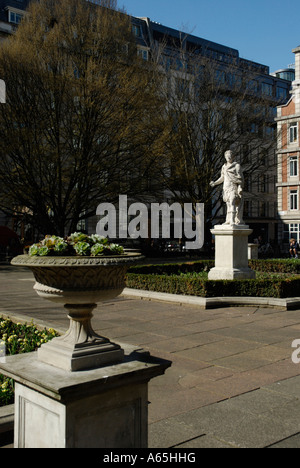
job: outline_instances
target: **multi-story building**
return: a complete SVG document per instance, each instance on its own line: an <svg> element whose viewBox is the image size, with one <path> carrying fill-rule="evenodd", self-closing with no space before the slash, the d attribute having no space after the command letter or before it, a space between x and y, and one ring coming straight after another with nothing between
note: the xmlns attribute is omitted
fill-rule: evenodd
<svg viewBox="0 0 300 468"><path fill-rule="evenodd" d="M279 103L286 103L289 97L293 70L289 68L288 73L277 72L271 75L268 66L241 58L238 50L169 28L160 24L153 22L148 18L132 18L133 28L143 58L147 60L153 50L158 50L163 43L164 66L175 68L175 75L180 81L180 57L178 57L178 66L176 70L176 47L181 48L188 53L197 54L210 60L218 71L220 79L229 85L233 81L239 77L247 75L258 100L258 107L263 102L268 108L270 120L263 131L275 131L275 124L276 108ZM276 181L277 177L276 156L276 147L268 156L269 160L256 171L251 171L247 176L245 191L246 195L244 219L253 230L252 240L261 236L265 242L270 241L276 242L278 229ZM263 136L261 130L254 125L250 132L256 133L259 139ZM247 148L243 147L240 151L241 163L244 163L248 156L244 153ZM222 217L214 220L220 222ZM222 215L222 209L218 213Z"/></svg>
<svg viewBox="0 0 300 468"><path fill-rule="evenodd" d="M189 34L184 34L180 31L162 25L152 21L148 18L140 18L132 17L132 27L136 40L139 54L144 60L148 60L155 51L163 49L163 65L167 68L174 68L178 86L180 86L182 66L179 55L176 55L176 49L204 57L216 66L221 81L229 84L238 79L241 74L248 73L251 84L251 90L258 96L268 100L268 107L276 113L276 108L279 103L286 102L289 96L291 82L278 74L271 75L268 66L241 58L238 50ZM247 179L246 191L251 195L245 202L245 220L254 230L254 238L262 234L266 241L277 237L277 219L276 168L272 174L258 174L253 173ZM19 23L30 0L0 0L0 38L12 33ZM234 72L230 69L229 64L234 64ZM96 4L98 0L87 0ZM254 126L252 132L259 131ZM241 159L245 156L241 153Z"/></svg>
<svg viewBox="0 0 300 468"><path fill-rule="evenodd" d="M291 97L287 103L278 107L277 112L278 146L278 179L277 183L278 191L278 213L280 222L279 226L278 241L283 251L288 252L288 247L289 239L294 238L300 243L300 200L299 196L300 180L300 142L299 138L300 126L300 46L293 50L295 57L295 79L292 83Z"/></svg>

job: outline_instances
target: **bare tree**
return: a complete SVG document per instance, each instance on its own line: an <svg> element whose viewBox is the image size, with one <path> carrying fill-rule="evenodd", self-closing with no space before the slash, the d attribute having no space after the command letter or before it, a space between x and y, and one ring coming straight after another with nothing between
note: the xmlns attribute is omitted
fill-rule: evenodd
<svg viewBox="0 0 300 468"><path fill-rule="evenodd" d="M162 132L159 122L164 104L161 96L157 93L159 78L155 67L138 58L130 17L118 10L115 0L100 0L97 5L83 0L42 0L32 3L26 16L15 35L1 45L0 56L0 76L7 84L7 104L0 107L0 208L7 213L25 216L30 223L44 233L55 233L61 235L76 229L78 221L94 215L98 204L103 201L116 199L119 193L138 194L147 189L144 181L151 178L151 172Z"/></svg>
<svg viewBox="0 0 300 468"><path fill-rule="evenodd" d="M195 203L200 202L205 204L205 216L208 233L213 219L219 217L222 205L220 191L211 187L210 182L222 168L225 150L232 149L245 170L246 188L249 176L255 174L258 179L262 174L267 175L274 172L274 153L276 141L274 129L274 99L258 92L259 75L249 68L238 66L234 57L228 57L227 63L220 62L205 54L199 55L196 50L187 50L183 36L181 45L168 46L161 51L160 61L163 65L165 76L165 92L168 103L167 110L167 119L171 130L165 142L165 152L167 158L161 168L161 175L172 199L183 203L187 201Z"/></svg>

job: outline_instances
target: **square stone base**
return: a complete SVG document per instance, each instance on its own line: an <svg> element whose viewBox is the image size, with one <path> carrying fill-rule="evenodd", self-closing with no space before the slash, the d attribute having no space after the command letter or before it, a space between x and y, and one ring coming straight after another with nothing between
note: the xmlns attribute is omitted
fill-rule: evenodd
<svg viewBox="0 0 300 468"><path fill-rule="evenodd" d="M215 267L209 273L208 278L212 280L223 280L246 279L251 279L255 278L255 272L248 267L248 237L253 231L246 226L247 225L239 226L220 225L222 226L217 226L211 231L215 238Z"/></svg>
<svg viewBox="0 0 300 468"><path fill-rule="evenodd" d="M208 276L210 280L225 280L246 279L255 279L256 275L254 271L249 268L241 269L230 269L218 268L214 268L210 271Z"/></svg>
<svg viewBox="0 0 300 468"><path fill-rule="evenodd" d="M15 421L14 425L15 441L15 448L146 448L148 444L148 382L153 378L163 374L172 362L155 358L136 348L123 345L126 354L123 363L85 371L71 372L38 361L36 352L20 355L6 357L4 363L0 362L0 372L15 380Z"/></svg>
<svg viewBox="0 0 300 468"><path fill-rule="evenodd" d="M142 448L147 447L148 431L147 423L148 419L148 400L147 383L126 386L93 396L88 396L66 404L52 399L17 382L15 390L15 405L16 411L15 416L17 423L15 430L15 439L14 444L15 448Z"/></svg>

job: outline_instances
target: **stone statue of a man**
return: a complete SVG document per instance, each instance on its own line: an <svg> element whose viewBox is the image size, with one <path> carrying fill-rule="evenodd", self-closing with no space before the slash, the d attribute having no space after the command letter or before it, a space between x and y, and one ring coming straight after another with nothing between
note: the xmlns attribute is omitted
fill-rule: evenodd
<svg viewBox="0 0 300 468"><path fill-rule="evenodd" d="M221 177L216 181L209 184L214 187L223 183L223 199L227 206L227 213L225 225L240 225L244 224L243 217L243 188L244 180L240 164L234 161L232 151L226 151L225 154L226 163L222 166Z"/></svg>

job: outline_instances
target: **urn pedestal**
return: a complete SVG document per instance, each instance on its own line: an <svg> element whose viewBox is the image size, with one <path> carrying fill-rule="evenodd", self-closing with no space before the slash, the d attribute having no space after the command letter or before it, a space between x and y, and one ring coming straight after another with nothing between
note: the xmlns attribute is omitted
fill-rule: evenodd
<svg viewBox="0 0 300 468"><path fill-rule="evenodd" d="M121 362L124 356L124 352L118 344L113 343L108 339L95 333L92 327L93 310L96 309L98 303L112 299L121 294L125 286L125 277L128 267L143 257L138 253L127 253L121 256L93 257L32 257L25 254L12 259L12 265L26 266L30 268L34 275L36 282L33 288L39 296L47 300L58 303L66 309L70 322L69 329L65 335L54 339L50 342L42 345L38 352L38 360L66 370L75 371Z"/></svg>

